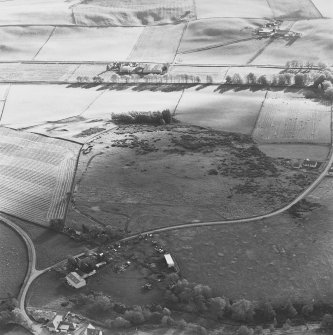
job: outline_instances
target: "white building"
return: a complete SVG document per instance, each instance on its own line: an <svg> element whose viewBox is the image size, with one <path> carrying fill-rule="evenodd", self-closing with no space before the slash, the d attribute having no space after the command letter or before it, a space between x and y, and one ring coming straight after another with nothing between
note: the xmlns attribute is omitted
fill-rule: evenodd
<svg viewBox="0 0 333 335"><path fill-rule="evenodd" d="M86 328L84 332L84 335L103 335L103 332L100 330L95 328L93 325L89 324Z"/></svg>
<svg viewBox="0 0 333 335"><path fill-rule="evenodd" d="M66 277L66 280L69 285L77 289L78 289L85 286L86 284L86 280L81 277L78 273L74 272L70 272Z"/></svg>
<svg viewBox="0 0 333 335"><path fill-rule="evenodd" d="M169 268L173 268L175 267L175 263L171 255L168 253L169 254L164 254L164 257L167 264Z"/></svg>

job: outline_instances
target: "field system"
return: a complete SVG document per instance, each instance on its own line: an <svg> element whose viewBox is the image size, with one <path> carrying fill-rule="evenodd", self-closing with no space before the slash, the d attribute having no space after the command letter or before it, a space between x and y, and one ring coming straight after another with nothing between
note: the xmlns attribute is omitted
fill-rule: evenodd
<svg viewBox="0 0 333 335"><path fill-rule="evenodd" d="M13 252L13 261L20 257L28 267L25 279L22 270L14 283L7 284L14 276L0 277L0 300L6 296L6 284L17 299L22 319L31 324L26 307L53 309L62 314L72 309L93 321L103 321L106 335L115 333L114 319L124 321L130 332L139 331L143 321L126 321L132 305L168 306L172 312L156 307L154 314L137 307L137 312L157 318L165 328L176 327L169 314L180 322L199 322L212 330L221 321L230 321L236 313L219 314L215 323L212 318L215 300L204 303L207 288L194 286L195 298L177 297L174 279L158 271L161 266L170 270L164 256L169 251L175 259L180 278L210 286L215 294L235 299L245 298L254 302L271 301L278 305L290 300L297 306L306 302L317 304L333 304L332 282L333 274L331 242L332 237L333 193L329 177L333 163L332 102L330 98L333 82L333 5L327 0L31 0L0 0L0 225L17 232L28 249L27 258ZM64 283L68 271L90 272L97 270L83 290L68 289ZM16 273L5 244L0 249L0 270ZM77 261L71 257L83 251L81 256L101 261L103 270L86 259ZM183 325L177 334L195 334ZM48 332L34 321L36 334ZM255 319L240 320L251 328ZM60 235L54 225L65 223ZM85 307L77 306L80 299L88 301ZM288 321L276 318L279 327ZM18 250L24 249L12 236ZM98 256L88 251L98 247ZM233 334L248 335L239 331L235 327ZM0 326L3 317L0 303Z"/></svg>
<svg viewBox="0 0 333 335"><path fill-rule="evenodd" d="M2 195L0 201L0 211L46 226L48 226L51 219L63 219L68 200L67 194L70 190L74 173L79 146L75 143L63 141L29 133L12 130L8 128L0 127L0 149L1 161L0 174Z"/></svg>

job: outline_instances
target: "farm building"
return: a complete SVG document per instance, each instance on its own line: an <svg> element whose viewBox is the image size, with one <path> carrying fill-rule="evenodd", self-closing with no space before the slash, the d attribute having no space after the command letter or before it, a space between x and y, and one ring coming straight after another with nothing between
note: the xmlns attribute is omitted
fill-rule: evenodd
<svg viewBox="0 0 333 335"><path fill-rule="evenodd" d="M321 163L317 161L314 161L307 159L306 158L303 162L302 166L303 168L312 169L318 169L321 164Z"/></svg>
<svg viewBox="0 0 333 335"><path fill-rule="evenodd" d="M166 262L168 266L168 268L175 268L175 263L171 255L169 254L164 254L164 257Z"/></svg>
<svg viewBox="0 0 333 335"><path fill-rule="evenodd" d="M57 331L60 324L63 320L63 316L61 315L56 315L53 319L53 320L49 322L46 326L49 331L51 332L55 332Z"/></svg>
<svg viewBox="0 0 333 335"><path fill-rule="evenodd" d="M80 276L77 272L71 272L66 276L66 280L68 284L69 285L77 289L84 287L86 284L86 280Z"/></svg>
<svg viewBox="0 0 333 335"><path fill-rule="evenodd" d="M331 166L328 172L328 174L329 176L333 176L333 166Z"/></svg>

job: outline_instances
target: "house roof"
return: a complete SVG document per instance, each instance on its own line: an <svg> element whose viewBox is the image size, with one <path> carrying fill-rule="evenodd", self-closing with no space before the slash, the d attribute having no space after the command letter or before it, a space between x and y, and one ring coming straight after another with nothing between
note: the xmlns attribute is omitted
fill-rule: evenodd
<svg viewBox="0 0 333 335"><path fill-rule="evenodd" d="M164 256L166 261L169 266L174 266L175 264L173 259L171 255L169 254L165 254Z"/></svg>
<svg viewBox="0 0 333 335"><path fill-rule="evenodd" d="M73 272L69 273L66 277L66 279L74 283L74 284L78 284L82 282L83 281L84 281L79 275L79 274L75 272Z"/></svg>

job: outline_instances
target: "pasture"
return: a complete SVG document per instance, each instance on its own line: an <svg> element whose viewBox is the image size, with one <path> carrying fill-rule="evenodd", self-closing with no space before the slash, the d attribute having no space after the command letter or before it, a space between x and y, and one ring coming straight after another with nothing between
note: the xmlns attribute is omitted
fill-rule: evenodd
<svg viewBox="0 0 333 335"><path fill-rule="evenodd" d="M243 224L228 224L215 227L203 227L199 229L189 229L160 234L177 260L183 276L189 280L211 286L216 294L234 299L246 298L250 300L263 301L270 300L273 304L284 302L290 299L294 302L318 302L332 304L333 300L332 287L333 269L332 262L333 250L332 246L333 230L331 222L332 212L332 181L327 188L330 193L323 196L326 205L315 211L304 213L304 217L296 219L287 213L261 221Z"/></svg>
<svg viewBox="0 0 333 335"><path fill-rule="evenodd" d="M59 60L64 61L107 61L125 60L130 53L133 47L144 28L138 27L101 27L97 28L75 27L57 27L49 40L39 53L35 59L47 61Z"/></svg>
<svg viewBox="0 0 333 335"><path fill-rule="evenodd" d="M330 65L332 64L333 50L333 44L331 36L331 32L333 29L333 19L319 19L317 20L304 20L298 21L292 26L291 31L302 33L302 37L291 41L280 39L275 39L255 60L252 64L283 65L288 61L295 59L305 62L309 61L314 63L325 62Z"/></svg>
<svg viewBox="0 0 333 335"><path fill-rule="evenodd" d="M72 0L68 1L60 0L29 0L29 2L22 0L14 0L10 1L1 1L0 22L1 25L12 24L20 25L27 24L44 25L69 24L74 24L70 7L73 2Z"/></svg>
<svg viewBox="0 0 333 335"><path fill-rule="evenodd" d="M252 20L240 18L224 18L222 19L214 18L212 19L200 20L189 23L182 39L178 52L181 53L188 53L193 52L196 50L213 48L220 45L221 46L231 44L244 39L252 38L255 30L262 24L266 21L264 20Z"/></svg>
<svg viewBox="0 0 333 335"><path fill-rule="evenodd" d="M69 64L45 64L23 63L0 63L0 81L7 82L21 82L48 81L61 82L65 81L68 76L75 71L77 65Z"/></svg>
<svg viewBox="0 0 333 335"><path fill-rule="evenodd" d="M79 115L101 94L95 89L68 88L64 85L29 85L12 85L8 96L2 119L0 124L14 128L25 128L51 121L55 121Z"/></svg>
<svg viewBox="0 0 333 335"><path fill-rule="evenodd" d="M67 194L70 190L74 175L76 162L79 146L71 142L63 141L30 133L12 130L8 128L0 127L0 153L1 157L0 174L1 196L0 203L0 211L41 225L48 226L51 219L63 219L68 200Z"/></svg>
<svg viewBox="0 0 333 335"><path fill-rule="evenodd" d="M248 0L222 0L224 1L216 0L196 0L196 4L197 14L198 19L206 18L221 17L234 17L257 18L269 18L273 16L271 9L268 5L266 0L252 0L250 5Z"/></svg>
<svg viewBox="0 0 333 335"><path fill-rule="evenodd" d="M331 115L329 107L308 99L302 98L296 94L288 96L282 93L269 92L262 108L255 128L253 134L254 139L260 143L298 143L321 144L331 144Z"/></svg>
<svg viewBox="0 0 333 335"><path fill-rule="evenodd" d="M284 18L307 19L315 19L322 18L322 16L311 0L295 0L291 1L287 0L267 0L267 1L273 12L275 18Z"/></svg>
<svg viewBox="0 0 333 335"><path fill-rule="evenodd" d="M190 90L186 90L178 106L175 117L182 122L204 127L211 127L215 129L226 131L246 134L250 135L255 126L261 106L265 98L266 90L260 90L253 92L246 90L236 91L231 88L223 93L215 92L216 87L209 87L200 91Z"/></svg>
<svg viewBox="0 0 333 335"><path fill-rule="evenodd" d="M260 144L258 146L261 151L270 157L276 158L297 159L309 159L319 161L325 161L329 154L330 146L326 145L321 145L299 144Z"/></svg>
<svg viewBox="0 0 333 335"><path fill-rule="evenodd" d="M259 50L264 49L267 43L267 40L250 39L248 40L241 40L236 43L219 46L213 48L209 48L202 50L195 51L190 53L178 54L174 62L181 65L182 63L189 64L199 64L208 65L213 64L217 65L222 64L228 64L232 65L247 64L249 60L253 58L257 54Z"/></svg>
<svg viewBox="0 0 333 335"><path fill-rule="evenodd" d="M140 62L172 62L174 58L182 36L183 32L185 28L185 24L179 24L175 25L149 26L144 28L144 29L133 48L127 60L131 61Z"/></svg>
<svg viewBox="0 0 333 335"><path fill-rule="evenodd" d="M311 0L324 17L329 18L333 18L333 3L326 0Z"/></svg>
<svg viewBox="0 0 333 335"><path fill-rule="evenodd" d="M16 60L33 60L35 56L46 41L52 32L55 27L49 26L31 26L27 27L19 26L15 26L11 27L0 27L0 61L9 60L11 61Z"/></svg>
<svg viewBox="0 0 333 335"><path fill-rule="evenodd" d="M162 1L158 0L125 0L107 1L103 0L93 1L88 0L83 3L85 4L79 4L73 7L73 15L77 24L86 25L119 25L136 26L141 25L168 24L195 19L195 12L193 2L192 0L184 0L180 1L174 0L166 0Z"/></svg>

